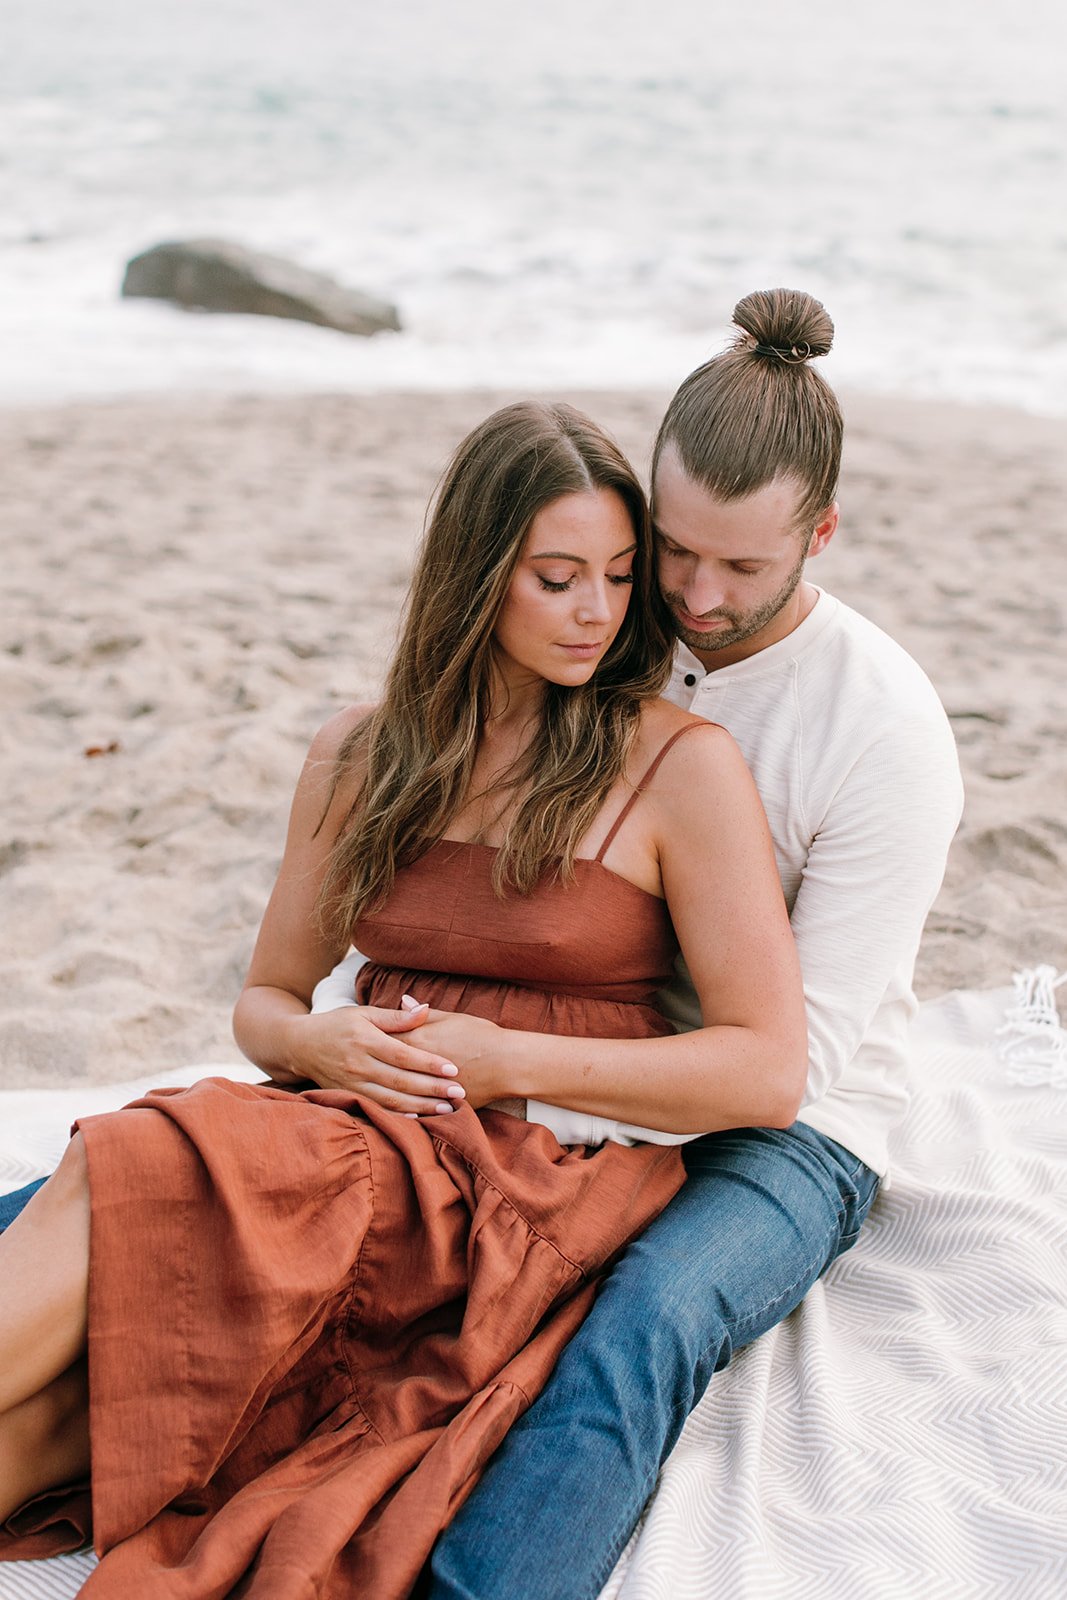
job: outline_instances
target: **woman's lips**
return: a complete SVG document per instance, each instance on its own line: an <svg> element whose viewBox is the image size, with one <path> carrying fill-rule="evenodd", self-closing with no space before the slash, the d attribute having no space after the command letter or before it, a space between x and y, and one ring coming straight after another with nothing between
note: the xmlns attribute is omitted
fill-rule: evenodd
<svg viewBox="0 0 1067 1600"><path fill-rule="evenodd" d="M560 643L559 648L579 659L587 659L599 654L603 647L604 640L589 644L574 644Z"/></svg>

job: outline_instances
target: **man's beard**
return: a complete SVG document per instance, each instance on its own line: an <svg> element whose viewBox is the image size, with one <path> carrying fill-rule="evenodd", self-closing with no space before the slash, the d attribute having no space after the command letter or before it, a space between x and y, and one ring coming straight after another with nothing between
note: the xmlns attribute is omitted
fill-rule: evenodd
<svg viewBox="0 0 1067 1600"><path fill-rule="evenodd" d="M711 654L731 648L763 630L782 610L794 594L801 580L807 556L806 548L802 548L800 558L775 596L749 612L732 612L721 608L705 614L703 620L722 619L730 626L708 633L687 629L681 622L677 611L686 609L682 595L663 590L663 597L671 610L673 628L677 637L697 654Z"/></svg>

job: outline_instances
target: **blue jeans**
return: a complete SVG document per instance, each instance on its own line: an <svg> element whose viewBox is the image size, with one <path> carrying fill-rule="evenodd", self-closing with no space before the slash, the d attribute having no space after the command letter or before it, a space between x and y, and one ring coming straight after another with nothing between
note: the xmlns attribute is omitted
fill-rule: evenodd
<svg viewBox="0 0 1067 1600"><path fill-rule="evenodd" d="M726 1366L734 1353L791 1313L828 1265L854 1242L877 1189L877 1176L845 1148L798 1122L787 1130L743 1129L705 1136L684 1147L688 1182L646 1233L628 1248L607 1280L588 1318L562 1356L546 1390L506 1437L480 1484L437 1543L429 1600L595 1600L636 1524L662 1464L714 1373Z"/></svg>

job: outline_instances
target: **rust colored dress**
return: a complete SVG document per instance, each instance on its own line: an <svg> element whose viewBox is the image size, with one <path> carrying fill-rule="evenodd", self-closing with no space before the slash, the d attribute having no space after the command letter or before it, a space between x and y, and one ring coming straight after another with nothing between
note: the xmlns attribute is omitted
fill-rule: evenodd
<svg viewBox="0 0 1067 1600"><path fill-rule="evenodd" d="M499 1112L459 1112L407 1120L347 1093L206 1080L188 1089L156 1091L119 1112L82 1120L91 1188L89 1339L92 1537L102 1560L81 1592L92 1600L202 1600L239 1595L264 1600L399 1600L416 1590L434 1539L470 1491L489 1456L545 1383L562 1348L587 1311L603 1268L666 1205L685 1175L676 1147L562 1148L546 1129ZM637 787L596 859L578 860L576 883L546 882L529 896L498 898L491 885L492 848L443 839L399 875L386 904L354 928L354 941L372 959L359 978L363 1002L397 1007L403 992L512 1027L588 1037L651 1037L671 1031L652 1003L677 950L665 903L604 867L601 857L641 787ZM90 1498L85 1485L38 1498L10 1519L0 1544L5 1559L52 1554L84 1542Z"/></svg>

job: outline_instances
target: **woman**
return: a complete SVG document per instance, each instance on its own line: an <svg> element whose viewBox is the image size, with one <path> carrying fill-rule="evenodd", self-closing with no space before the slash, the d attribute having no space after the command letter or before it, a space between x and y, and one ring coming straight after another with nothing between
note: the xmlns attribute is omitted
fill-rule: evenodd
<svg viewBox="0 0 1067 1600"><path fill-rule="evenodd" d="M8 1558L68 1547L85 1526L86 1492L63 1488L92 1469L93 1532L102 1559L87 1594L407 1595L431 1546L511 1422L530 1402L589 1304L599 1270L666 1203L684 1176L675 1148L561 1149L549 1133L500 1108L492 1071L449 1072L443 1045L461 1029L466 1062L481 1031L512 1028L523 1045L522 1091L675 1131L792 1119L804 1084L805 1032L799 977L762 809L729 735L658 700L671 648L654 586L648 515L639 485L614 444L571 407L522 404L499 411L463 442L442 484L415 574L405 627L380 708L348 710L318 734L297 788L284 857L234 1022L239 1043L275 1082L255 1087L214 1080L82 1122L59 1169L0 1241L6 1301L0 1313L0 1515L11 1517ZM370 957L359 994L372 1007L398 1007L406 993L435 1008L422 1030L438 1053L427 1096L386 1105L351 1081L350 1013L310 1014L311 990L352 940ZM675 955L677 933L709 1026L676 1038L653 1003Z"/></svg>

